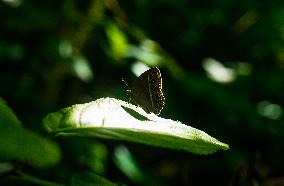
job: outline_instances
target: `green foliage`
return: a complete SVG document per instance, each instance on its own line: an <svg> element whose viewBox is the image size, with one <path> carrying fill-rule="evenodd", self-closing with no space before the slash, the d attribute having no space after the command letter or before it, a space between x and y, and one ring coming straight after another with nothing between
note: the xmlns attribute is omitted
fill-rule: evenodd
<svg viewBox="0 0 284 186"><path fill-rule="evenodd" d="M59 162L60 156L60 151L57 145L53 142L41 136L22 127L20 122L15 115L11 109L6 105L2 99L0 99L0 160L11 160L16 159L21 161L26 162L33 166L38 167L43 167L50 166L55 164Z"/></svg>
<svg viewBox="0 0 284 186"><path fill-rule="evenodd" d="M1 100L0 109L0 185L68 185L73 174L81 170L85 170L113 181L133 185L263 185L280 184L283 176L284 119L283 115L284 99L283 95L284 75L283 30L284 10L282 1L236 1L182 0L151 1L147 0L125 1L110 0L68 1L2 0L0 4L0 95L7 103L9 107ZM159 117L144 115L131 108L124 107L119 121L113 122L118 128L89 127L88 129L77 124L84 123L76 113L82 113L79 108L85 108L83 103L91 103L98 98L111 97L117 100L127 100L126 88L121 81L122 77L131 85L137 75L143 71L147 67L159 67L162 74L165 105ZM47 116L49 124L45 126L48 131L53 131L56 136L50 135L42 128L43 117ZM227 146L205 135L203 131L230 145L230 150L226 151ZM168 130L163 129L161 122L167 126L176 126ZM216 152L207 156L198 156L199 153ZM173 118L182 122L169 121L162 118ZM113 121L110 114L101 117ZM91 122L97 118L100 112L90 118ZM172 135L178 133L183 139ZM125 121L125 110L129 115ZM125 124L131 125L130 130ZM185 131L193 132L187 135ZM139 126L132 126L136 122Z"/></svg>

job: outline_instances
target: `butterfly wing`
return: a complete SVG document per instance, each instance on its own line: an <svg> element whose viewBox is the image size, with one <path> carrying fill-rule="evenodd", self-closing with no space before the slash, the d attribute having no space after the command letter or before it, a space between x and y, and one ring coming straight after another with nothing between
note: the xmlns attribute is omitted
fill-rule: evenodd
<svg viewBox="0 0 284 186"><path fill-rule="evenodd" d="M148 70L141 74L138 78L134 83L130 94L130 99L138 105L142 107L145 111L149 113L152 112L158 115L162 109L165 101L165 99L162 92L162 81L161 74L158 68L155 67Z"/></svg>
<svg viewBox="0 0 284 186"><path fill-rule="evenodd" d="M152 111L152 107L151 98L149 93L148 76L148 71L146 71L142 73L134 83L132 88L131 90L131 94L130 99L145 110L148 113Z"/></svg>

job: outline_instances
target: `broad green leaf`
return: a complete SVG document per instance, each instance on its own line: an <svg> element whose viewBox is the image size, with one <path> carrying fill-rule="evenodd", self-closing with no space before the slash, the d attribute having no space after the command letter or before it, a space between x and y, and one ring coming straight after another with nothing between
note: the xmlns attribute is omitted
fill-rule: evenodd
<svg viewBox="0 0 284 186"><path fill-rule="evenodd" d="M73 175L71 179L71 186L91 186L95 185L106 186L115 186L122 185L124 184L119 184L113 183L105 178L98 175L92 172L88 171L81 171L83 172L79 172Z"/></svg>
<svg viewBox="0 0 284 186"><path fill-rule="evenodd" d="M9 160L16 159L27 162L33 166L40 167L49 166L55 164L60 159L60 154L58 146L53 142L44 138L39 135L24 128L21 123L13 112L5 103L1 98L0 101L0 159L5 160Z"/></svg>
<svg viewBox="0 0 284 186"><path fill-rule="evenodd" d="M21 123L11 109L7 106L5 101L1 98L0 99L0 126L2 122L3 123L8 123L12 125L19 126L21 126Z"/></svg>
<svg viewBox="0 0 284 186"><path fill-rule="evenodd" d="M97 137L119 140L123 140L157 146L186 151L198 154L207 154L212 153L218 150L227 150L229 146L221 142L202 131L173 120L161 118L153 114L148 114L141 108L120 100L112 98L102 98L89 103L75 105L61 110L57 112L48 114L44 119L43 124L47 130L47 131L55 133L57 135L75 135Z"/></svg>

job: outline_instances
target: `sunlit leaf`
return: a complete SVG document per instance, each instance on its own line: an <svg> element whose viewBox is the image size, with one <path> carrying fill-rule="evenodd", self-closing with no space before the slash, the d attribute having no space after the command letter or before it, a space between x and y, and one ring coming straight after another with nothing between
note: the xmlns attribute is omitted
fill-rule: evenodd
<svg viewBox="0 0 284 186"><path fill-rule="evenodd" d="M161 118L153 114L148 114L140 108L123 101L112 98L102 98L93 102L75 105L61 110L57 112L48 114L43 121L44 126L49 132L53 132L58 135L74 135L98 137L135 142L151 145L186 151L198 154L207 154L212 153L218 150L228 150L228 145L221 142L202 131L173 120Z"/></svg>

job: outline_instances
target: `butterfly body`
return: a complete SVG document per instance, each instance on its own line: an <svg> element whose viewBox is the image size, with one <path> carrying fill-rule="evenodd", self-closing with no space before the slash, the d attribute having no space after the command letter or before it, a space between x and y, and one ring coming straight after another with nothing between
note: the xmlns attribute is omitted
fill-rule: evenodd
<svg viewBox="0 0 284 186"><path fill-rule="evenodd" d="M151 112L157 115L160 114L160 113L163 108L165 102L165 98L162 91L162 79L160 71L157 67L154 67L142 73L137 79L130 90L128 90L128 95L131 102L133 102L143 108L146 112L151 113Z"/></svg>

